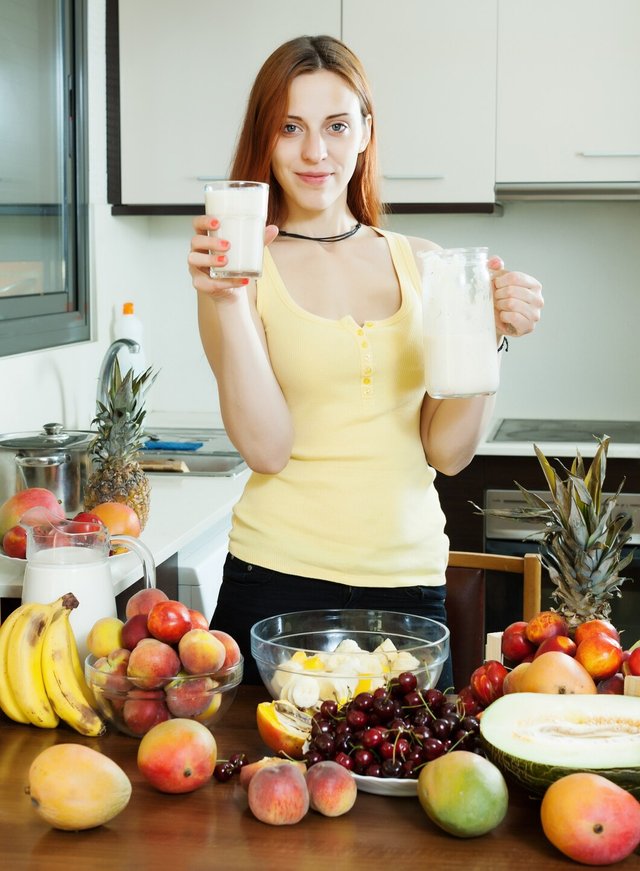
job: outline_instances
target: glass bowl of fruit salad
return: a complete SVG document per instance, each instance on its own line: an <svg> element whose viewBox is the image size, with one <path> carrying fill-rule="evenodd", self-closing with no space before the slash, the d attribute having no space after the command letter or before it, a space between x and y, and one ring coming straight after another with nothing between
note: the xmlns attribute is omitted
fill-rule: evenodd
<svg viewBox="0 0 640 871"><path fill-rule="evenodd" d="M403 613L361 609L344 610L312 610L282 614L259 621L251 628L251 650L264 684L274 699L282 699L302 709L312 709L325 700L332 699L341 704L362 692L372 692L403 672L415 673L419 688L427 689L435 686L449 653L449 630L445 625L429 618Z"/></svg>
<svg viewBox="0 0 640 871"><path fill-rule="evenodd" d="M197 720L209 728L219 723L233 702L243 674L243 660L241 656L236 662L213 673L203 674L190 674L179 668L171 668L172 676L164 675L153 669L137 672L129 667L130 651L119 649L105 657L88 656L85 663L85 676L90 691L95 699L95 705L106 722L120 732L133 737L141 737L158 723L176 717L182 717Z"/></svg>

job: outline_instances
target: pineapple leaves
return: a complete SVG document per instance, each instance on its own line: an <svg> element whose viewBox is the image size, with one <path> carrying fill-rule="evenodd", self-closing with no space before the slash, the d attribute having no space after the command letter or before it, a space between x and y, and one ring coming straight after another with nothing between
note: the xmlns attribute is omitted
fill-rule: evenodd
<svg viewBox="0 0 640 871"><path fill-rule="evenodd" d="M609 436L603 436L599 443L587 472L579 451L569 469L556 459L559 472L555 471L538 446L533 446L550 491L549 500L515 482L525 502L511 509L478 509L480 514L490 514L525 521L537 521L538 527L534 534L541 537L540 552L543 563L555 588L552 595L558 606L557 610L573 625L594 618L608 619L611 611L610 599L621 596L620 586L627 579L620 574L633 558L633 553L623 555L622 550L631 537L632 517L616 508L624 479L615 493L604 495L604 486Z"/></svg>

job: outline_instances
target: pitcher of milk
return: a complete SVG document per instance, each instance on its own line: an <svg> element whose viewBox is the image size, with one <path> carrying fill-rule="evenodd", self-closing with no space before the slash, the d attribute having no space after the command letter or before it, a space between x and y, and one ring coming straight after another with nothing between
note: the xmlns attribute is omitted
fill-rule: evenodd
<svg viewBox="0 0 640 871"><path fill-rule="evenodd" d="M481 394L488 395L496 392L499 382L499 373L491 278L487 264L487 248L456 248L431 251L417 255L422 259L423 309L426 389L433 398L466 397Z"/></svg>
<svg viewBox="0 0 640 871"><path fill-rule="evenodd" d="M117 616L115 595L108 558L112 546L123 546L135 553L142 561L145 587L155 587L155 567L152 554L140 540L126 535L110 536L106 527L95 524L55 518L43 508L34 508L23 514L21 521L27 532L26 564L21 602L36 602L49 603L69 592L74 594L80 604L71 613L70 620L78 645L80 657L84 659L88 652L86 644L87 635L95 622L102 617Z"/></svg>

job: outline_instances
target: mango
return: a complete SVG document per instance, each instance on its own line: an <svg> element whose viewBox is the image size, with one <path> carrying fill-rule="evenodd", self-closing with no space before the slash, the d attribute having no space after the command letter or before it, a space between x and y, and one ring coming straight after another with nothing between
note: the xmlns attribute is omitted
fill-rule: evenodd
<svg viewBox="0 0 640 871"><path fill-rule="evenodd" d="M33 809L54 828L65 830L82 830L102 825L112 819L124 809L129 801L132 789L131 782L123 770L107 756L83 745L73 743L54 745L41 752L33 761L29 769L28 785L24 791L30 796Z"/></svg>
<svg viewBox="0 0 640 871"><path fill-rule="evenodd" d="M466 838L482 835L494 829L505 817L508 805L508 790L503 775L496 766L483 757L468 751L457 750L430 761L421 771L418 781L418 796L421 806L432 821L446 832L456 836Z"/></svg>

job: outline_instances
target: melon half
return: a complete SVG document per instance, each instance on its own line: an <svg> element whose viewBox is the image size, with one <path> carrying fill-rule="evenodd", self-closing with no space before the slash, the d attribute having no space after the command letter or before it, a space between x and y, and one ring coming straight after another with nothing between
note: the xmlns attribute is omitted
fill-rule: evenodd
<svg viewBox="0 0 640 871"><path fill-rule="evenodd" d="M535 795L542 795L550 784L564 776L579 771L596 773L608 778L640 799L640 698L620 695L563 695L532 693L513 693L497 699L483 712L480 724L480 734L487 756L511 780Z"/></svg>

